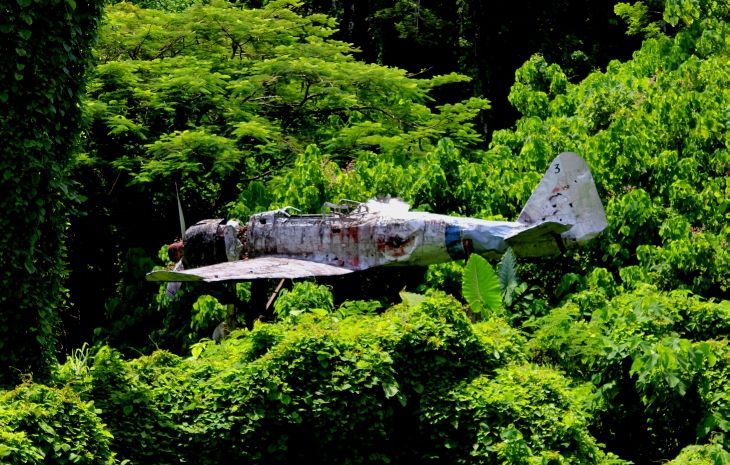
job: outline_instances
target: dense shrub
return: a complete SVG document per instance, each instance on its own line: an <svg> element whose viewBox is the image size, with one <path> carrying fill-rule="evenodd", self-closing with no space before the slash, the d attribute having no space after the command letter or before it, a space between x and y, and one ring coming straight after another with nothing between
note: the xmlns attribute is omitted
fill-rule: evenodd
<svg viewBox="0 0 730 465"><path fill-rule="evenodd" d="M703 326L723 319L724 304L714 304L686 295L684 307L664 306L680 298L646 287L631 293L620 293L588 317L577 302L569 302L520 331L498 317L471 324L463 307L455 299L436 294L415 305L399 304L381 314L304 311L290 314L277 323L257 323L252 330L236 330L219 345L207 339L193 346L192 357L184 359L164 351L125 362L116 351L104 346L89 357L80 351L58 370L59 390L32 385L24 388L67 395L89 408L92 424L106 423L114 437L104 434L104 444L122 458L140 464L192 462L203 464L245 461L264 463L496 463L624 463L598 443L606 440L611 451L626 451L634 457L673 457L689 443L710 438L721 443L727 431L729 353L725 339L694 341L673 330L684 320ZM7 449L19 457L34 457L33 424L26 422L1 432ZM16 418L24 408L8 401L5 415ZM594 302L589 289L577 295L579 302ZM561 367L565 372L527 362L527 358ZM646 442L638 448L626 439Z"/></svg>
<svg viewBox="0 0 730 465"><path fill-rule="evenodd" d="M570 380L554 370L530 365L511 365L497 370L496 376L481 376L463 383L448 391L431 391L426 396L421 414L426 428L432 436L427 443L435 448L431 453L435 463L494 463L518 464L529 463L625 463L615 457L605 455L589 432L592 385L572 386Z"/></svg>
<svg viewBox="0 0 730 465"><path fill-rule="evenodd" d="M415 412L422 394L457 379L473 376L500 362L494 355L499 345L488 352L473 333L459 303L445 298L433 298L417 308L394 307L381 316L353 316L340 320L334 314L304 313L294 321L272 325L258 325L253 331L241 333L220 345L208 344L196 360L187 362L190 377L196 380L198 395L171 410L181 416L177 422L191 424L198 446L191 448L211 451L212 456L195 460L253 460L281 463L299 461L334 463L346 458L352 463L398 461L419 453L420 440ZM160 391L168 391L171 386L161 384Z"/></svg>
<svg viewBox="0 0 730 465"><path fill-rule="evenodd" d="M668 465L713 465L724 464L730 462L730 453L718 444L712 444L708 445L694 445L688 446L681 451L679 455L668 463Z"/></svg>
<svg viewBox="0 0 730 465"><path fill-rule="evenodd" d="M259 324L252 330L235 331L224 343L200 342L194 356L186 360L162 351L125 363L117 352L104 346L89 359L75 355L59 370L60 391L33 385L32 389L86 399L81 405L91 409L91 401L115 438L104 432L105 447L113 449L119 458L142 464L193 462L201 464L246 461L265 463L411 463L415 461L464 462L473 443L488 446L492 437L477 437L480 422L487 421L490 399L505 388L514 376L523 400L489 421L494 435L506 435L519 428L531 449L497 452L501 458L515 453L514 463L533 457L578 457L586 463L598 463L604 455L586 429L590 389L569 387L569 381L556 372L526 365L520 348L525 338L501 320L488 320L472 326L461 305L453 299L436 295L415 306L400 304L379 315L306 312L290 316L280 323ZM16 454L34 454L24 434L33 439L33 425L25 422L4 433ZM10 403L7 411L16 416L24 410ZM474 456L489 459L491 453L484 449ZM454 429L454 422L447 419L450 415L465 428ZM453 445L463 443L468 447L452 451ZM526 410L516 408L524 403L534 405ZM100 424L92 409L91 420Z"/></svg>
<svg viewBox="0 0 730 465"><path fill-rule="evenodd" d="M334 306L332 294L326 286L317 285L311 282L302 282L295 285L291 291L286 289L282 290L274 304L274 311L280 319L289 316L296 316L306 311L313 311L322 313L326 313L333 310Z"/></svg>
<svg viewBox="0 0 730 465"><path fill-rule="evenodd" d="M728 301L717 303L705 301L684 291L664 293L646 285L632 292L621 293L609 301L595 298L596 292L605 299L603 291L587 290L570 297L573 301L555 309L533 324L534 334L528 345L535 360L554 363L576 378L591 381L598 387L603 398L604 410L600 415L599 438L619 448L629 440L637 442L629 448L640 454L671 456L679 451L684 444L713 435L727 435L728 423L723 419L728 407L728 391L721 379L727 380L727 325L730 320ZM599 306L585 307L586 303L594 304L600 302Z"/></svg>
<svg viewBox="0 0 730 465"><path fill-rule="evenodd" d="M129 459L134 463L145 463L168 464L179 463L178 459L180 452L176 449L181 445L178 441L179 434L172 420L154 395L148 380L143 380L138 372L120 358L120 354L106 347L102 347L95 355L89 371L89 383L83 387L83 395L94 402L113 436L112 448L121 458ZM163 353L155 358L162 363L166 360Z"/></svg>
<svg viewBox="0 0 730 465"><path fill-rule="evenodd" d="M68 464L91 465L110 465L115 463L112 452L111 435L97 415L97 410L93 402L81 400L76 392L67 387L58 389L37 384L21 384L13 390L0 393L0 463L14 465L63 465Z"/></svg>

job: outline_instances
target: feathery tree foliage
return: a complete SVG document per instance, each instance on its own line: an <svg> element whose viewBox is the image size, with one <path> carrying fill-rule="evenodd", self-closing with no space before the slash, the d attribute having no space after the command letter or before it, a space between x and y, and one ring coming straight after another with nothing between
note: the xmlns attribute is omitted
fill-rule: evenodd
<svg viewBox="0 0 730 465"><path fill-rule="evenodd" d="M259 9L246 9L221 2L194 6L179 13L147 9L124 3L108 7L95 54L99 62L91 77L85 111L87 126L83 151L76 159L75 178L82 187L84 215L73 219L71 295L80 312L91 316L92 328L105 325L99 308L105 308L108 319L118 321L113 333L129 336L128 315L137 314L137 322L159 322L159 313L150 311L149 287L139 287L144 273L154 265L150 260L163 242L177 235L177 214L173 207L176 182L189 219L224 215L241 191L252 192L251 180L267 179L290 165L299 166L297 159L309 144L317 144L340 169L362 156L373 154L406 160L425 156L442 137L450 137L459 148L475 147L481 140L470 122L489 102L478 97L452 104L435 104L429 96L433 88L467 81L466 77L455 74L413 80L402 70L355 61L351 46L333 39L334 20L320 14L305 16L296 13L297 2L276 0ZM311 210L321 208L325 193L309 182L292 176L286 187L303 198L296 204ZM239 218L269 203L263 198L260 203L236 207ZM315 176L328 176L328 170L313 160L305 167ZM144 344L148 335L138 332Z"/></svg>

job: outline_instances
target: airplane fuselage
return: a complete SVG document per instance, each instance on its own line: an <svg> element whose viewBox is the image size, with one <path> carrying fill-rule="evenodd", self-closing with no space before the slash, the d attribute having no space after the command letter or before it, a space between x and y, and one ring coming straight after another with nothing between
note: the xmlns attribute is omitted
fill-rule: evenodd
<svg viewBox="0 0 730 465"><path fill-rule="evenodd" d="M355 270L361 270L377 266L396 265L406 266L434 264L462 258L473 252L482 255L499 255L508 248L505 238L525 228L523 224L512 222L499 222L407 211L393 212L367 212L344 215L304 215L290 216L278 210L253 215L246 226L248 257L273 256L302 259Z"/></svg>

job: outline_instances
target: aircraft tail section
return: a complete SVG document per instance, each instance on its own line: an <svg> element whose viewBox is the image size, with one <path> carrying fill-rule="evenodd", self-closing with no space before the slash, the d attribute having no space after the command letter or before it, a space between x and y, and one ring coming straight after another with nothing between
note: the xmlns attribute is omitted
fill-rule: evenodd
<svg viewBox="0 0 730 465"><path fill-rule="evenodd" d="M557 254L565 250L565 245L560 235L570 229L570 225L567 225L551 221L546 222L533 225L521 230L505 239L507 243L519 257L537 257Z"/></svg>
<svg viewBox="0 0 730 465"><path fill-rule="evenodd" d="M522 210L517 221L529 227L506 240L518 255L527 256L545 255L550 248L554 254L573 244L586 242L595 237L607 227L607 219L592 176L586 162L574 153L566 152L561 154L552 161L546 173Z"/></svg>

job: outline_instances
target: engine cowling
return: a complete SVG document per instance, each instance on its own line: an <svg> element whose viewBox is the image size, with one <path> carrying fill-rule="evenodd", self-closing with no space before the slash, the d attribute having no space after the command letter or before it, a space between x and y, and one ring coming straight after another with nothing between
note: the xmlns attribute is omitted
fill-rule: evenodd
<svg viewBox="0 0 730 465"><path fill-rule="evenodd" d="M198 222L186 230L184 240L173 243L168 248L168 255L172 261L177 262L182 259L184 268L189 269L212 264L243 259L246 255L245 236L245 228L236 220L227 221L222 219L207 219Z"/></svg>

